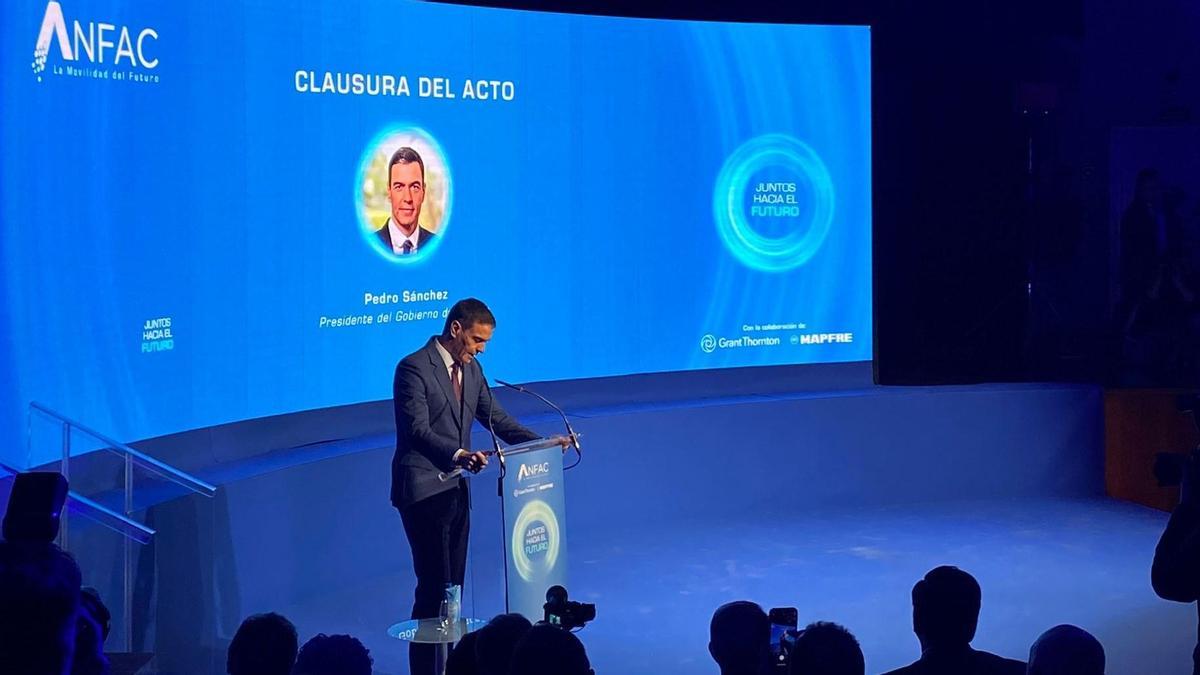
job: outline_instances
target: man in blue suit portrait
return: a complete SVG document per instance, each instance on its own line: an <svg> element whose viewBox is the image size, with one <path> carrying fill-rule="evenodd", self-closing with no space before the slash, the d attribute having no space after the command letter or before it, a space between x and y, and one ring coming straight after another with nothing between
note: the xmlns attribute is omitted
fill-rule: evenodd
<svg viewBox="0 0 1200 675"><path fill-rule="evenodd" d="M486 349L497 322L484 302L471 298L459 301L450 309L441 335L431 337L425 346L398 362L394 379L394 406L397 438L392 467L391 503L399 510L411 549L417 582L412 618L436 618L448 588L463 586L469 526L469 495L467 481L461 476L441 479L458 468L476 474L489 463L485 453L470 450L472 419L487 427L489 420L496 435L512 445L541 437L509 416L493 399L476 357ZM434 672L434 652L431 644L410 646L410 666L412 675L428 675Z"/></svg>
<svg viewBox="0 0 1200 675"><path fill-rule="evenodd" d="M432 244L437 235L421 225L419 220L426 191L424 163L420 155L412 147L401 147L391 157L388 164L388 195L391 215L381 228L375 232L386 250L397 256L413 255L421 248Z"/></svg>

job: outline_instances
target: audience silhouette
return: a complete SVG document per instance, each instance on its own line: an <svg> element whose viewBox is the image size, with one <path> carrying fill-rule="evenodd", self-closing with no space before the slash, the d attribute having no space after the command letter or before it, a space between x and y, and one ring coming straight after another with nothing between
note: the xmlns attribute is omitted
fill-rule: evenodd
<svg viewBox="0 0 1200 675"><path fill-rule="evenodd" d="M747 601L734 601L721 606L714 613L710 623L709 653L720 668L721 675L758 675L768 663L770 640L770 626L767 614L758 604Z"/></svg>
<svg viewBox="0 0 1200 675"><path fill-rule="evenodd" d="M516 644L532 627L531 622L520 614L512 613L496 616L478 631L475 643L475 651L477 671L481 675L507 675Z"/></svg>
<svg viewBox="0 0 1200 675"><path fill-rule="evenodd" d="M1196 450L1188 458L1182 476L1179 503L1172 513L1165 529L1156 547L1151 573L1152 586L1157 594L1164 599L1189 603L1200 600L1200 450ZM1193 650L1193 675L1200 675L1200 641Z"/></svg>
<svg viewBox="0 0 1200 675"><path fill-rule="evenodd" d="M450 652L446 662L445 675L477 675L479 671L475 649L479 631L475 631L467 634L456 644Z"/></svg>
<svg viewBox="0 0 1200 675"><path fill-rule="evenodd" d="M1024 675L1026 667L1023 662L972 649L970 645L975 636L981 604L981 590L979 584L969 573L952 566L941 566L932 570L914 586L912 593L913 611L913 627L921 646L921 658L908 666L892 671L887 675Z"/></svg>
<svg viewBox="0 0 1200 675"><path fill-rule="evenodd" d="M1035 641L1030 650L1027 675L1104 675L1105 663L1105 656L1103 648L1099 641L1087 631L1072 625L1063 624L1052 628L1046 631Z"/></svg>
<svg viewBox="0 0 1200 675"><path fill-rule="evenodd" d="M787 675L865 675L865 660L859 644L856 639L846 628L832 622L817 622L809 625L798 635L791 649Z"/></svg>
<svg viewBox="0 0 1200 675"><path fill-rule="evenodd" d="M288 675L295 664L298 650L298 636L294 625L286 618L276 613L265 613L250 616L244 620L233 637L228 649L226 668L228 675Z"/></svg>
<svg viewBox="0 0 1200 675"><path fill-rule="evenodd" d="M371 675L373 663L368 651L360 641L348 635L332 635L318 634L305 643L299 650L292 675Z"/></svg>
<svg viewBox="0 0 1200 675"><path fill-rule="evenodd" d="M109 660L103 649L104 643L108 635L111 621L111 615L100 599L97 591L92 588L82 588L80 596L80 608L77 615L75 648L71 669L72 675L108 675L110 668Z"/></svg>
<svg viewBox="0 0 1200 675"><path fill-rule="evenodd" d="M0 671L32 675L107 675L110 667L102 649L109 629L109 615L95 591L82 588L82 574L74 559L51 542L8 538L0 540ZM885 675L1104 675L1106 664L1105 649L1095 637L1079 627L1063 624L1047 630L1030 647L1028 664L972 648L982 603L981 587L969 573L949 565L930 570L912 589L912 626L922 648L919 660ZM467 634L449 654L445 675L595 675L583 644L575 634L545 622L534 625L520 614L501 614L474 633ZM225 670L231 675L372 675L373 661L366 647L351 635L316 635L299 648L296 627L279 613L265 613L245 618L229 646ZM1190 603L1200 599L1200 449L1186 459L1180 500L1156 549L1151 576L1155 591L1163 598ZM710 621L709 652L723 675L765 675L776 670L770 662L770 621L760 605L747 601L732 601L717 608ZM832 622L816 622L795 633L788 654L787 675L865 675L865 659L858 641L849 630ZM1200 675L1200 643L1193 653L1195 675Z"/></svg>
<svg viewBox="0 0 1200 675"><path fill-rule="evenodd" d="M5 671L26 675L64 675L70 672L76 647L77 627L82 582L80 568L71 556L51 543L0 541L0 663Z"/></svg>
<svg viewBox="0 0 1200 675"><path fill-rule="evenodd" d="M540 623L528 629L517 643L513 651L509 675L594 675L583 644L574 634L555 626L544 623Z"/></svg>

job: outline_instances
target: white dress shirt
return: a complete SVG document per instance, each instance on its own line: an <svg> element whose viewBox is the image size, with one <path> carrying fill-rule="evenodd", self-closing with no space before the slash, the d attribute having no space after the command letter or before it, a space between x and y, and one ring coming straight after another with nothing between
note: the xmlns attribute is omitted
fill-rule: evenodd
<svg viewBox="0 0 1200 675"><path fill-rule="evenodd" d="M387 221L393 252L397 255L404 255L403 245L405 241L411 242L411 249L410 253L416 253L420 231L419 223L413 230L412 235L406 236L390 216Z"/></svg>
<svg viewBox="0 0 1200 675"><path fill-rule="evenodd" d="M448 375L453 382L454 376L454 360L451 354L441 345L440 340L435 339L435 346L445 365ZM461 387L461 366L459 369L459 384Z"/></svg>

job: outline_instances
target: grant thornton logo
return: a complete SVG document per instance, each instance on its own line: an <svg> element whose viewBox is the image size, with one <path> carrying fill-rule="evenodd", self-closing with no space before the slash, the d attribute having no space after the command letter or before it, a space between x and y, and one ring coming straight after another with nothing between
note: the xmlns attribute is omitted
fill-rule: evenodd
<svg viewBox="0 0 1200 675"><path fill-rule="evenodd" d="M155 84L159 82L159 74L152 72L160 65L156 53L158 31L151 27L137 28L101 21L88 21L72 20L70 30L59 1L51 0L47 3L35 46L32 70L40 83L46 75L102 80ZM51 61L50 57L56 53L60 62Z"/></svg>
<svg viewBox="0 0 1200 675"><path fill-rule="evenodd" d="M716 337L711 334L707 334L702 337L700 344L701 348L704 353L711 353L716 350L717 342Z"/></svg>

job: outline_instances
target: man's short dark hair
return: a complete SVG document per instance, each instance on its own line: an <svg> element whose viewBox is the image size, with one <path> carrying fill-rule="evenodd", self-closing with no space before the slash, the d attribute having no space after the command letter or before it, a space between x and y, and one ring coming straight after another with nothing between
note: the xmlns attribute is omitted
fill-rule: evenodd
<svg viewBox="0 0 1200 675"><path fill-rule="evenodd" d="M294 625L284 617L274 612L252 615L243 621L229 645L227 657L227 674L232 675L289 675L295 662L298 650L298 636Z"/></svg>
<svg viewBox="0 0 1200 675"><path fill-rule="evenodd" d="M521 614L511 613L496 616L475 633L477 637L475 647L477 670L482 675L504 675L508 673L513 651L518 641L532 626L531 622Z"/></svg>
<svg viewBox="0 0 1200 675"><path fill-rule="evenodd" d="M981 589L974 577L959 568L951 566L940 566L927 573L924 578L915 585L912 592L913 610L913 628L924 645L945 645L960 646L969 644L974 638L981 606Z"/></svg>
<svg viewBox="0 0 1200 675"><path fill-rule="evenodd" d="M392 154L388 165L387 176L387 184L389 191L391 188L391 170L393 166L400 164L417 163L421 170L422 183L424 183L425 177L423 161L419 154L413 148L405 146L400 148Z"/></svg>
<svg viewBox="0 0 1200 675"><path fill-rule="evenodd" d="M473 298L466 298L455 303L451 308L446 319L443 330L443 336L449 337L451 324L457 320L465 331L477 323L496 327L496 319L488 307L480 300Z"/></svg>
<svg viewBox="0 0 1200 675"><path fill-rule="evenodd" d="M358 640L348 635L332 635L318 634L309 640L299 651L293 671L294 675L371 675L373 662L366 647Z"/></svg>
<svg viewBox="0 0 1200 675"><path fill-rule="evenodd" d="M766 613L758 604L748 601L734 601L723 605L715 611L710 623L710 633L709 652L723 672L757 672L769 649L770 641L770 624Z"/></svg>
<svg viewBox="0 0 1200 675"><path fill-rule="evenodd" d="M590 675L592 670L583 644L574 634L552 625L544 623L539 623L528 630L518 642L513 651L510 672L516 675Z"/></svg>
<svg viewBox="0 0 1200 675"><path fill-rule="evenodd" d="M865 675L865 660L858 641L846 628L832 622L817 622L807 626L797 638L791 652L789 667L788 671L789 675Z"/></svg>
<svg viewBox="0 0 1200 675"><path fill-rule="evenodd" d="M1102 645L1093 635L1078 627L1066 623L1047 630L1035 641L1030 650L1028 669L1029 675L1105 675L1105 654Z"/></svg>
<svg viewBox="0 0 1200 675"><path fill-rule="evenodd" d="M445 675L478 675L479 671L475 648L479 630L465 634L451 650L447 657L445 667Z"/></svg>
<svg viewBox="0 0 1200 675"><path fill-rule="evenodd" d="M0 541L0 660L7 672L58 673L71 661L75 648L77 617L79 609L82 579L79 567L70 555L51 543Z"/></svg>

